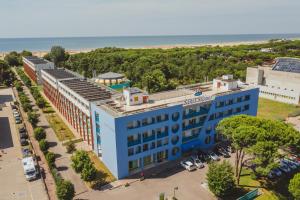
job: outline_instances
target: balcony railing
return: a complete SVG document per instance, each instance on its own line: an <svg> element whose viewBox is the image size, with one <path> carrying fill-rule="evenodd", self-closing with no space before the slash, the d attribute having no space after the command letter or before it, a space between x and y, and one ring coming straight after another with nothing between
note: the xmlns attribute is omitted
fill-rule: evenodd
<svg viewBox="0 0 300 200"><path fill-rule="evenodd" d="M155 134L147 137L143 137L143 141L144 143L147 142L154 140L155 140Z"/></svg>
<svg viewBox="0 0 300 200"><path fill-rule="evenodd" d="M157 134L157 139L165 137L169 136L168 135L168 131L165 131Z"/></svg>
<svg viewBox="0 0 300 200"><path fill-rule="evenodd" d="M209 110L207 109L205 109L201 108L201 110L197 112L192 112L187 114L183 116L183 119L185 119L201 115L207 114Z"/></svg>
<svg viewBox="0 0 300 200"><path fill-rule="evenodd" d="M183 130L187 130L190 129L200 127L204 125L204 122L202 121L198 122L200 123L191 124L183 127Z"/></svg>
<svg viewBox="0 0 300 200"><path fill-rule="evenodd" d="M199 135L200 134L194 134L196 135L192 135L187 137L183 137L182 140L183 143L193 140L197 139Z"/></svg>
<svg viewBox="0 0 300 200"><path fill-rule="evenodd" d="M128 141L128 147L134 146L140 144L141 144L141 140L139 139L140 140Z"/></svg>

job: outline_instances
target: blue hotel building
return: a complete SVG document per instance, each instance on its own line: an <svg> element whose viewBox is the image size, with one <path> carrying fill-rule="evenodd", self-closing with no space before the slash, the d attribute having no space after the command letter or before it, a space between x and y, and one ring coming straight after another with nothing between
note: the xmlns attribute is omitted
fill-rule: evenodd
<svg viewBox="0 0 300 200"><path fill-rule="evenodd" d="M94 151L115 176L119 179L168 161L176 159L181 157L182 153L197 148L208 149L223 138L215 132L215 128L220 120L233 115L244 114L256 116L257 112L259 89L247 85L239 81L234 81L232 75L225 75L220 78L215 79L211 82L185 86L169 91L149 95L143 91L137 88L127 88L121 93L113 94L111 98L105 100L92 102L90 106L92 122L93 144Z"/></svg>

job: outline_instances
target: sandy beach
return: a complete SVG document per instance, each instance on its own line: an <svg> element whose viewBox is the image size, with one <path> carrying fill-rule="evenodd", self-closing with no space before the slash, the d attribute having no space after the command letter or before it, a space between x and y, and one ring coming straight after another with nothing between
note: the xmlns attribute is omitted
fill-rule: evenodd
<svg viewBox="0 0 300 200"><path fill-rule="evenodd" d="M268 40L263 40L261 41L251 41L231 42L218 43L200 44L185 44L167 45L147 46L139 48L126 48L129 49L163 49L182 48L193 48L207 46L213 46L211 47L218 46L222 47L227 46L247 45L257 44L261 44L268 43ZM91 49L86 49L74 50L70 50L66 49L66 53L67 52L72 55L72 54L83 53L89 52L95 50L95 48ZM34 51L32 52L34 56L42 57L48 53L50 52L48 51ZM4 59L5 55L9 53L10 52L0 52L0 59ZM295 38L291 40L299 40L300 38Z"/></svg>

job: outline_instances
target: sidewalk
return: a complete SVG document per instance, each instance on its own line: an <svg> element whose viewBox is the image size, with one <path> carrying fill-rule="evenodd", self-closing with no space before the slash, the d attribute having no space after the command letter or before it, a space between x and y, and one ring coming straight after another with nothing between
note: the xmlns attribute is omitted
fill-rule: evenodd
<svg viewBox="0 0 300 200"><path fill-rule="evenodd" d="M53 177L51 173L44 155L41 151L38 143L35 139L34 137L32 125L28 122L27 116L26 114L20 106L21 115L23 118L23 123L24 123L28 133L33 149L33 150L38 157L40 158L38 161L39 166L42 168L43 168L44 174L44 181L47 192L50 200L55 200L57 199L56 194L55 183ZM15 88L13 88L13 90L14 94L18 101L20 103L18 94Z"/></svg>
<svg viewBox="0 0 300 200"><path fill-rule="evenodd" d="M56 162L55 162L57 169L64 179L69 180L74 184L76 196L78 194L80 194L85 192L89 190L88 189L84 182L80 179L80 177L71 167L71 159L70 161L71 155L67 153L66 154L66 149L62 144L57 138L54 131L53 130L50 126L47 120L45 115L39 108L35 106L34 109L38 109L37 112L39 115L39 122L37 126L43 127L46 133L46 138L50 146L49 151L53 152L56 156ZM27 87L24 91L28 96L31 101L35 103L35 101L33 97Z"/></svg>

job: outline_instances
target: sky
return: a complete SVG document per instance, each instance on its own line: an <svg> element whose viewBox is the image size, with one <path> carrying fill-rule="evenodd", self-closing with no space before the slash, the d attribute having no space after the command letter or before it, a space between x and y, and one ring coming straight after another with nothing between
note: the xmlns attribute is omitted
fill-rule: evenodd
<svg viewBox="0 0 300 200"><path fill-rule="evenodd" d="M300 0L0 0L0 17L1 21L0 30L0 38L33 37L63 37L86 36L124 36L147 35L196 35L219 34L249 34L272 33L300 33Z"/></svg>

